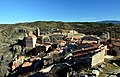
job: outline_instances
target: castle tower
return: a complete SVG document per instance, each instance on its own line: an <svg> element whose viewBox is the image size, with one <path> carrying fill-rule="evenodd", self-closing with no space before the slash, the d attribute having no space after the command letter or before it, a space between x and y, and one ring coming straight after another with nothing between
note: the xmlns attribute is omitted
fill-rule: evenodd
<svg viewBox="0 0 120 77"><path fill-rule="evenodd" d="M25 37L25 46L29 48L34 48L36 44L37 37L33 36L27 36L29 37Z"/></svg>
<svg viewBox="0 0 120 77"><path fill-rule="evenodd" d="M40 30L37 26L36 31L36 36L40 36Z"/></svg>

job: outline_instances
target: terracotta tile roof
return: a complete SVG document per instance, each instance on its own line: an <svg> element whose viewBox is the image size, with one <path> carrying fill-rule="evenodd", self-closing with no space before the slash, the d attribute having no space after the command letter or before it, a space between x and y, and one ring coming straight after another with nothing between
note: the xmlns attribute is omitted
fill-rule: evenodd
<svg viewBox="0 0 120 77"><path fill-rule="evenodd" d="M111 37L111 41L114 42L120 42L120 39L112 38Z"/></svg>
<svg viewBox="0 0 120 77"><path fill-rule="evenodd" d="M97 50L100 46L100 44L91 44L85 43L87 44L80 44L77 50L76 49L73 53L74 56L79 56L90 53L95 52L95 50Z"/></svg>
<svg viewBox="0 0 120 77"><path fill-rule="evenodd" d="M41 60L41 58L39 57L34 57L30 58L31 63L32 62L36 60Z"/></svg>
<svg viewBox="0 0 120 77"><path fill-rule="evenodd" d="M115 39L117 38L111 38L111 40L120 40L119 38Z"/></svg>
<svg viewBox="0 0 120 77"><path fill-rule="evenodd" d="M94 52L97 48L95 48L91 49L93 48L86 50L77 50L73 53L74 57L80 56L83 55Z"/></svg>
<svg viewBox="0 0 120 77"><path fill-rule="evenodd" d="M65 42L67 41L61 40L56 40L59 42Z"/></svg>
<svg viewBox="0 0 120 77"><path fill-rule="evenodd" d="M89 40L87 39L94 40L99 40L100 38L96 36L92 35L87 35L83 37L83 40Z"/></svg>
<svg viewBox="0 0 120 77"><path fill-rule="evenodd" d="M81 38L81 36L75 35L73 36L69 36L65 38L68 38L79 39Z"/></svg>
<svg viewBox="0 0 120 77"><path fill-rule="evenodd" d="M67 41L62 40L58 40L58 44L61 46L65 46L66 42Z"/></svg>
<svg viewBox="0 0 120 77"><path fill-rule="evenodd" d="M87 49L92 48L96 48L100 46L100 44L92 43L83 43L78 45L78 49L84 49L82 48Z"/></svg>
<svg viewBox="0 0 120 77"><path fill-rule="evenodd" d="M119 46L120 48L120 42L116 42L112 43L114 46Z"/></svg>
<svg viewBox="0 0 120 77"><path fill-rule="evenodd" d="M55 54L59 54L61 49L60 48L56 48L54 51Z"/></svg>
<svg viewBox="0 0 120 77"><path fill-rule="evenodd" d="M32 62L24 62L22 66L23 67L27 67L32 65Z"/></svg>

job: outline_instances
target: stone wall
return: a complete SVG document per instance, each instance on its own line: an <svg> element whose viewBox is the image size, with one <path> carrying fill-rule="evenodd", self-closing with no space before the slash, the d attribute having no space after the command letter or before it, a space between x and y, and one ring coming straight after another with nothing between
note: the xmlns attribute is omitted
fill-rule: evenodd
<svg viewBox="0 0 120 77"><path fill-rule="evenodd" d="M26 37L25 39L25 43L26 47L34 48L36 43L37 37Z"/></svg>
<svg viewBox="0 0 120 77"><path fill-rule="evenodd" d="M113 46L113 49L111 50L115 51L115 52L117 56L120 55L120 47L116 46Z"/></svg>
<svg viewBox="0 0 120 77"><path fill-rule="evenodd" d="M98 64L104 62L105 50L105 48L95 53L92 57L91 67L93 67Z"/></svg>

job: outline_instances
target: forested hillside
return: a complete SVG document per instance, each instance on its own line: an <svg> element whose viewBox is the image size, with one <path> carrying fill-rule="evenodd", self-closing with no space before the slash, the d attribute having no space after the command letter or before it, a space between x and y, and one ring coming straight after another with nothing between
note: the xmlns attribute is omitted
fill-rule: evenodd
<svg viewBox="0 0 120 77"><path fill-rule="evenodd" d="M2 38L0 38L0 41L5 41L6 38L6 42L8 38L12 38L13 36L13 39L16 35L15 34L17 29L20 29L33 30L37 27L39 27L41 30L46 31L50 31L52 29L57 29L55 28L62 29L72 29L76 30L81 33L90 34L99 34L103 32L108 31L110 34L112 39L113 38L119 38L120 36L120 26L119 24L105 23L89 22L63 22L47 21L38 21L34 22L28 22L24 23L10 24L2 24L0 25L0 29L1 33L0 34Z"/></svg>

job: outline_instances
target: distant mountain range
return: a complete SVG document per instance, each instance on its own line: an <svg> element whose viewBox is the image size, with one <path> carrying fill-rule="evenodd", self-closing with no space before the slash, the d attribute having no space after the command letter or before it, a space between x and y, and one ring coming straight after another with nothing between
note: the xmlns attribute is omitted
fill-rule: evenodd
<svg viewBox="0 0 120 77"><path fill-rule="evenodd" d="M116 24L120 24L120 21L114 20L107 20L103 21L98 21L98 23L109 23Z"/></svg>

